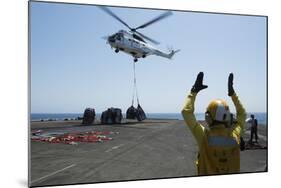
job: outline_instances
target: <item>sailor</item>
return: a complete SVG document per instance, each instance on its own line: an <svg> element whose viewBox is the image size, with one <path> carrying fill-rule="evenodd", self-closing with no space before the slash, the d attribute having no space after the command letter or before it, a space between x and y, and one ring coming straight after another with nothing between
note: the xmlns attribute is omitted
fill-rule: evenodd
<svg viewBox="0 0 281 188"><path fill-rule="evenodd" d="M258 122L254 115L255 114L251 114L250 118L251 117L250 121L251 125L251 131L249 143L252 144L253 142L253 136L255 136L255 142L258 143L258 135L257 133L258 129L257 125L258 127Z"/></svg>
<svg viewBox="0 0 281 188"><path fill-rule="evenodd" d="M205 115L207 126L204 126L197 121L194 114L194 104L196 96L198 92L208 87L207 85L203 85L203 72L200 72L197 77L196 81L191 90L191 91L186 100L182 112L183 118L190 129L196 140L199 148L198 158L196 162L198 175L227 174L228 173L239 173L240 169L240 135L242 134L246 117L245 110L238 98L233 88L233 73L230 74L228 80L228 94L231 98L235 106L237 121L234 126L229 126L231 114L230 113L229 107L225 101L218 99L211 101L207 108Z"/></svg>

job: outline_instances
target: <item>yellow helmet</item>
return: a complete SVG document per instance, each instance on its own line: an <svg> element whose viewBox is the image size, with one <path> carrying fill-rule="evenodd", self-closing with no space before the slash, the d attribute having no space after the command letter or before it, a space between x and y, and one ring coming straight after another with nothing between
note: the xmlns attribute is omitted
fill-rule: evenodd
<svg viewBox="0 0 281 188"><path fill-rule="evenodd" d="M205 115L205 119L209 125L211 125L219 123L227 124L230 122L231 116L230 112L229 107L226 102L226 101L220 99L216 99L216 100L211 101L207 108Z"/></svg>

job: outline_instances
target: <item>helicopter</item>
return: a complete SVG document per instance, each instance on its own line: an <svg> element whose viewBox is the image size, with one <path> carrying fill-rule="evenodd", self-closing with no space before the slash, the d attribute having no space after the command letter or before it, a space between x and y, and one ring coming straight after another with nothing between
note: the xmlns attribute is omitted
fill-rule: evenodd
<svg viewBox="0 0 281 188"><path fill-rule="evenodd" d="M129 31L121 30L118 31L118 32L106 37L103 37L111 47L117 53L121 51L130 55L134 58L134 62L137 62L139 58L145 58L150 55L154 55L159 56L170 59L174 56L174 54L180 51L181 50L174 50L170 49L168 53L163 52L147 42L148 41L149 41L154 44L160 44L159 42L146 36L138 31L136 30L142 29L167 17L172 15L172 12L170 11L165 12L151 20L135 28L130 27L130 26L114 13L108 8L104 7L100 7L102 10L117 20L124 25L129 29Z"/></svg>

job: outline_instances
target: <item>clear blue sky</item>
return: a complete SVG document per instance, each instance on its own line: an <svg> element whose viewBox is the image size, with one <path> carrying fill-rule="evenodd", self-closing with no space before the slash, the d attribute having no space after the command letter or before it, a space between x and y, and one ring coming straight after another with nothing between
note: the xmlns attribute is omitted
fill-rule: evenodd
<svg viewBox="0 0 281 188"><path fill-rule="evenodd" d="M233 112L233 105L227 94L227 80L229 72L234 72L234 87L242 102L248 112L266 112L266 17L260 17L188 12L174 12L173 15L140 31L152 38L162 42L156 47L167 52L167 46L171 46L175 49L182 50L170 60L156 56L150 56L144 59L140 59L136 65L136 69L140 102L146 112L154 113L180 113L185 98L193 84L199 70L205 73L204 81L209 87L198 95L196 103L196 112L204 112L210 100L217 98L227 99ZM121 108L124 113L131 104L133 84L133 58L123 53L115 53L102 37L116 32L121 29L127 29L123 25L95 6L45 3L31 2L31 113L82 113L86 107L94 107L98 113L112 106ZM136 27L164 12L159 10L154 10L123 8L112 8L111 9L131 26Z"/></svg>

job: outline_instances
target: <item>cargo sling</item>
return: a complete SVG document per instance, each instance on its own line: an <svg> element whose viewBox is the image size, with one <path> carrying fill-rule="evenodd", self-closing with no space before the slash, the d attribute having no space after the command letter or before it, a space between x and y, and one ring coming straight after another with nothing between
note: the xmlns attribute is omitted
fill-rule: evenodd
<svg viewBox="0 0 281 188"><path fill-rule="evenodd" d="M141 121L145 119L146 119L146 115L144 111L140 105L139 102L139 98L137 88L136 74L135 69L135 63L133 63L133 74L134 72L133 86L132 103L132 105L127 109L126 116L127 119L138 119L136 120ZM137 107L136 109L134 106L134 102L136 96L138 106Z"/></svg>

